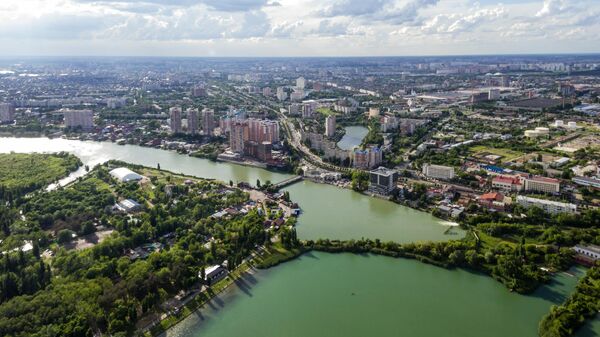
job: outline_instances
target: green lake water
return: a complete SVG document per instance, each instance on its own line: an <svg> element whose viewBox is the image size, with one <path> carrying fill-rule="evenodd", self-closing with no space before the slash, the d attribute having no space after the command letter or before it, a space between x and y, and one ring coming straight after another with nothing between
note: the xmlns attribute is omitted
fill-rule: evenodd
<svg viewBox="0 0 600 337"><path fill-rule="evenodd" d="M505 337L510 336L537 337L537 324L552 304L562 302L577 282L577 278L563 273L557 274L552 284L543 287L530 297L508 292L505 287L491 278L461 270L447 270L411 260L368 255L311 253L296 260L266 271L260 271L248 277L166 333L166 337L219 337L236 336L259 337L302 337L306 336L341 337L386 336L429 337ZM581 275L582 269L573 269L573 273Z"/></svg>

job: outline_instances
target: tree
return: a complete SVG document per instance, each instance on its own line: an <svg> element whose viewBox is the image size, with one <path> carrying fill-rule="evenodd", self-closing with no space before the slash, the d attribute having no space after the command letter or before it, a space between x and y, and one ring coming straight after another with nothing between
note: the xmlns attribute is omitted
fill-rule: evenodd
<svg viewBox="0 0 600 337"><path fill-rule="evenodd" d="M368 173L362 171L356 170L352 172L352 188L353 190L361 192L367 190L369 177Z"/></svg>
<svg viewBox="0 0 600 337"><path fill-rule="evenodd" d="M64 230L60 230L57 235L57 239L58 243L63 244L70 242L73 238L73 236L74 232L70 230L66 229L62 229Z"/></svg>

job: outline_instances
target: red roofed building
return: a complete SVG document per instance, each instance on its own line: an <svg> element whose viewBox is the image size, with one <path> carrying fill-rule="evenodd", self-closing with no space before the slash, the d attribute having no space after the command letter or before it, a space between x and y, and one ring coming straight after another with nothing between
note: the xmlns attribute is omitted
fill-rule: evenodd
<svg viewBox="0 0 600 337"><path fill-rule="evenodd" d="M479 196L477 201L480 205L488 208L500 211L504 211L505 207L504 199L504 195L496 192L488 193Z"/></svg>
<svg viewBox="0 0 600 337"><path fill-rule="evenodd" d="M492 179L492 186L493 188L511 192L514 191L520 191L523 189L523 185L519 177L507 176L497 176Z"/></svg>

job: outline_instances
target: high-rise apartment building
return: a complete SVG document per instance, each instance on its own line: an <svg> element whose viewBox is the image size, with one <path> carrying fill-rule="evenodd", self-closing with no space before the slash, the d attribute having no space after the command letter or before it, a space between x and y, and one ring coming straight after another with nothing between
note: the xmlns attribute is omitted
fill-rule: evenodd
<svg viewBox="0 0 600 337"><path fill-rule="evenodd" d="M193 97L203 97L207 96L207 92L206 88L204 84L199 84L201 85L198 85L193 88L192 87L191 93Z"/></svg>
<svg viewBox="0 0 600 337"><path fill-rule="evenodd" d="M182 131L182 111L181 107L172 107L169 109L170 119L170 123L171 133L181 133Z"/></svg>
<svg viewBox="0 0 600 337"><path fill-rule="evenodd" d="M331 115L327 117L326 116L325 125L325 136L332 138L335 134L336 128L336 119L335 115Z"/></svg>
<svg viewBox="0 0 600 337"><path fill-rule="evenodd" d="M63 114L64 116L64 121L65 127L70 128L75 128L79 127L87 130L92 129L94 125L93 122L93 110L64 110Z"/></svg>
<svg viewBox="0 0 600 337"><path fill-rule="evenodd" d="M232 152L242 154L244 153L244 144L248 137L248 123L239 121L235 121L231 123L230 138L230 148Z"/></svg>
<svg viewBox="0 0 600 337"><path fill-rule="evenodd" d="M378 146L372 146L364 150L356 148L353 153L353 167L360 169L368 169L379 166L383 160L383 152Z"/></svg>
<svg viewBox="0 0 600 337"><path fill-rule="evenodd" d="M198 114L198 109L194 108L188 108L186 112L187 112L187 130L189 134L194 135L198 134L199 129L198 128L199 117Z"/></svg>
<svg viewBox="0 0 600 337"><path fill-rule="evenodd" d="M206 108L202 110L202 128L204 135L210 136L214 133L215 123L214 110Z"/></svg>
<svg viewBox="0 0 600 337"><path fill-rule="evenodd" d="M9 103L0 103L0 122L2 123L6 123L13 122L14 120L15 107L13 104Z"/></svg>
<svg viewBox="0 0 600 337"><path fill-rule="evenodd" d="M304 77L299 77L296 81L296 87L299 89L305 89L306 85L306 81Z"/></svg>

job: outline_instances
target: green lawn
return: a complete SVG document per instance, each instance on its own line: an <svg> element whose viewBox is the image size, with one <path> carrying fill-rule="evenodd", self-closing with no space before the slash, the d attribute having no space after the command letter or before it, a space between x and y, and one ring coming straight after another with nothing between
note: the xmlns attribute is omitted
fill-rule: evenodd
<svg viewBox="0 0 600 337"><path fill-rule="evenodd" d="M323 114L324 116L337 115L338 113L328 108L318 108L316 111L319 113Z"/></svg>
<svg viewBox="0 0 600 337"><path fill-rule="evenodd" d="M510 161L520 157L525 154L522 152L512 150L503 148L494 148L483 145L478 145L470 148L470 152L473 154L487 153L502 156L501 162L505 162Z"/></svg>

